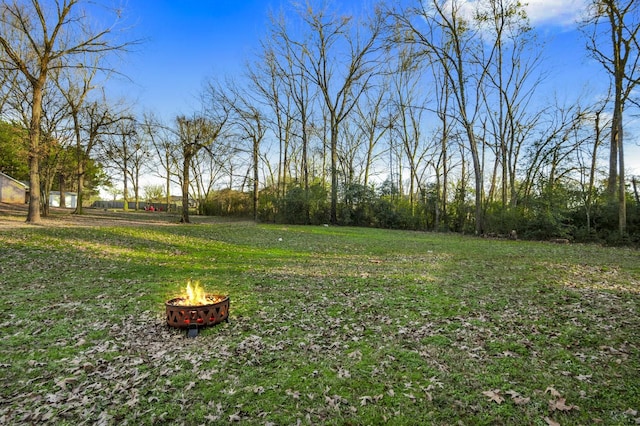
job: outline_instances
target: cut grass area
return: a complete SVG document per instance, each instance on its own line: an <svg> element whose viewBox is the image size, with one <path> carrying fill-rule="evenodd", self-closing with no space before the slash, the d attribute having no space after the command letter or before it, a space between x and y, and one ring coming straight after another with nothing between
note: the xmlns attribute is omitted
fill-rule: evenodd
<svg viewBox="0 0 640 426"><path fill-rule="evenodd" d="M191 424L241 422L248 424L453 424L634 424L640 421L640 268L637 250L480 239L465 236L350 228L258 225L236 223L183 225L138 221L134 227L120 214L121 225L87 227L64 221L65 226L4 226L0 231L0 378L0 424L35 423L70 424ZM210 291L231 296L230 322L202 330L197 339L187 339L184 332L166 327L163 302L179 294L189 278L198 280Z"/></svg>

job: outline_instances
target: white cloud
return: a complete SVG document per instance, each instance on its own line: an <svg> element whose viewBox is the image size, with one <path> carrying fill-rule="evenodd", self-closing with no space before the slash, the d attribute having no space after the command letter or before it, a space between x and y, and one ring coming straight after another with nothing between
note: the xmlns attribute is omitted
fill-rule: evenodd
<svg viewBox="0 0 640 426"><path fill-rule="evenodd" d="M570 26L575 25L587 8L588 0L528 0L526 9L532 25L536 26L541 24L565 26Z"/></svg>
<svg viewBox="0 0 640 426"><path fill-rule="evenodd" d="M581 17L587 7L589 0L525 0L527 14L530 20L531 24L535 26L540 25L573 26ZM445 4L445 10L451 11L452 3L455 3L459 14L468 18L472 17L481 0L448 0Z"/></svg>

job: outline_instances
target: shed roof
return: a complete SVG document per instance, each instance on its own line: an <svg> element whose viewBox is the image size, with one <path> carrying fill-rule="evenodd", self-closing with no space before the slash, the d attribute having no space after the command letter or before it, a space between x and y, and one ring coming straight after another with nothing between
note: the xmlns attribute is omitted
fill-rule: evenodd
<svg viewBox="0 0 640 426"><path fill-rule="evenodd" d="M29 185L23 182L17 180L6 174L2 172L0 172L0 176L1 176L18 184L22 186L26 189L29 189Z"/></svg>

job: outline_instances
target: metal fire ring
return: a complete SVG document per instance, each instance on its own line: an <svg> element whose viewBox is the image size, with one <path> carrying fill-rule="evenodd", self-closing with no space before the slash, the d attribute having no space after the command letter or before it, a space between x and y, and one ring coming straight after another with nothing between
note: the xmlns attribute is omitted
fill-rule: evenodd
<svg viewBox="0 0 640 426"><path fill-rule="evenodd" d="M217 302L204 305L188 306L178 304L186 299L181 297L172 299L166 302L166 310L167 324L170 326L183 329L190 329L208 326L217 324L223 321L228 321L229 309L230 301L229 296L211 295L207 295L207 299Z"/></svg>

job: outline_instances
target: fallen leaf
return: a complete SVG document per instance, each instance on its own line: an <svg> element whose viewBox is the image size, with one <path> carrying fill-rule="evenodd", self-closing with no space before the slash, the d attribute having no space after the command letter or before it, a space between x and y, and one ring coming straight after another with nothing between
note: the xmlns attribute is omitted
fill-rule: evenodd
<svg viewBox="0 0 640 426"><path fill-rule="evenodd" d="M549 401L549 408L553 411L557 410L560 411L569 411L573 409L579 409L579 407L574 405L567 405L566 403L566 399L564 398L558 398L557 400L553 400Z"/></svg>
<svg viewBox="0 0 640 426"><path fill-rule="evenodd" d="M411 393L404 393L403 395L408 398L412 400L414 402L416 401L416 397Z"/></svg>
<svg viewBox="0 0 640 426"><path fill-rule="evenodd" d="M69 377L65 378L58 378L54 379L54 383L59 387L64 390L66 389L68 384L72 384L76 383L78 379L75 377Z"/></svg>
<svg viewBox="0 0 640 426"><path fill-rule="evenodd" d="M514 397L513 400L516 405L524 405L530 402L530 398L528 397Z"/></svg>
<svg viewBox="0 0 640 426"><path fill-rule="evenodd" d="M548 392L550 392L551 395L555 397L560 397L561 395L556 389L551 386L548 386L544 392L545 394Z"/></svg>
<svg viewBox="0 0 640 426"><path fill-rule="evenodd" d="M300 398L300 392L298 391L292 391L291 389L287 389L285 392L286 394L290 396L294 399L296 399L296 400Z"/></svg>
<svg viewBox="0 0 640 426"><path fill-rule="evenodd" d="M431 384L430 387L431 385L436 386L440 387L438 388L442 388L444 387L443 383L438 380L436 376L432 376L429 380Z"/></svg>
<svg viewBox="0 0 640 426"><path fill-rule="evenodd" d="M346 355L348 356L348 357L352 359L361 360L362 358L362 353L360 350L356 350Z"/></svg>
<svg viewBox="0 0 640 426"><path fill-rule="evenodd" d="M351 374L350 374L349 370L343 369L344 368L339 368L338 373L338 377L341 378L351 378Z"/></svg>
<svg viewBox="0 0 640 426"><path fill-rule="evenodd" d="M362 396L364 397L360 397L360 404L361 406L365 406L368 403L372 402L372 400L371 396Z"/></svg>
<svg viewBox="0 0 640 426"><path fill-rule="evenodd" d="M488 397L490 402L491 401L498 403L496 404L500 404L504 401L504 397L500 396L501 391L498 389L494 389L496 390L484 391L483 390L482 394Z"/></svg>
<svg viewBox="0 0 640 426"><path fill-rule="evenodd" d="M544 418L544 419L548 426L561 426L560 423L556 422L553 420L547 417Z"/></svg>
<svg viewBox="0 0 640 426"><path fill-rule="evenodd" d="M516 391L512 390L509 390L504 393L510 396L513 402L517 405L524 405L530 402L530 398L528 397L522 397L520 393Z"/></svg>

